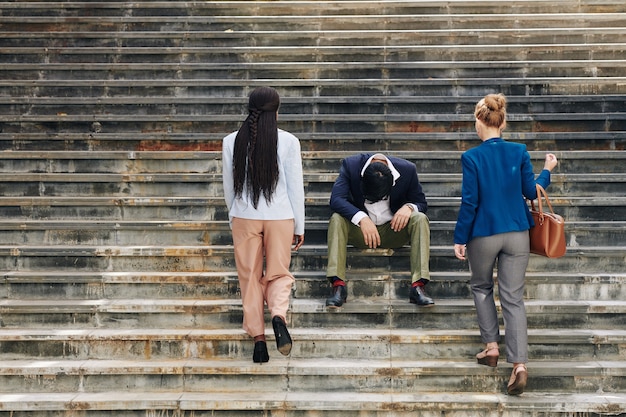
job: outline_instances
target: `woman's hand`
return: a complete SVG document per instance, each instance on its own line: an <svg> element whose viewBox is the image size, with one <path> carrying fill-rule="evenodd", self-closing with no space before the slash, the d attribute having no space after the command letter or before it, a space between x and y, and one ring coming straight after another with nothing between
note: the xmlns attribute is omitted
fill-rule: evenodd
<svg viewBox="0 0 626 417"><path fill-rule="evenodd" d="M545 158L544 169L546 169L550 171L554 168L555 168L558 162L557 158L554 154L550 153L548 153Z"/></svg>
<svg viewBox="0 0 626 417"><path fill-rule="evenodd" d="M459 259L461 260L465 260L466 258L466 245L462 244L455 244L454 247L455 256Z"/></svg>
<svg viewBox="0 0 626 417"><path fill-rule="evenodd" d="M296 251L303 245L304 239L304 234L300 235L294 235L293 238L292 243L294 246L293 250Z"/></svg>

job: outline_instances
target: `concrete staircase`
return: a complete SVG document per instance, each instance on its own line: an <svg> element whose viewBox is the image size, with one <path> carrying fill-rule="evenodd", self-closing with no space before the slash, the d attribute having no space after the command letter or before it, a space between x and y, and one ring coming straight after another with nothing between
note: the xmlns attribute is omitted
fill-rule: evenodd
<svg viewBox="0 0 626 417"><path fill-rule="evenodd" d="M507 2L445 1L406 1L0 2L0 269L0 416L373 416L626 416L626 105L626 7L623 0L515 0ZM555 152L561 161L549 190L554 207L567 219L568 255L557 260L532 256L527 278L530 355L528 390L520 398L504 395L510 364L493 369L477 365L473 357L481 347L465 264L453 258L452 233L460 200L460 153L478 144L473 129L472 106L490 91L508 95L510 116L505 138L527 144L538 172L546 149ZM292 258L296 282L289 321L296 345L288 358L271 349L269 364L252 364L252 343L241 329L241 305L221 185L221 137L239 127L251 88L271 84L282 94L280 126L302 139L307 201L306 245ZM433 309L420 309L408 303L408 251L350 251L350 301L336 313L324 309L328 196L342 157L374 149L415 161L428 199L432 233Z"/></svg>

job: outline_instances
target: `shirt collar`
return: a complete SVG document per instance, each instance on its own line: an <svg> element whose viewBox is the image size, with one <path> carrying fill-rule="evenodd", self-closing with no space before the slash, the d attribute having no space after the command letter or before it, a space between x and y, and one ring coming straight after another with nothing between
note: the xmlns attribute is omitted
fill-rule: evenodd
<svg viewBox="0 0 626 417"><path fill-rule="evenodd" d="M383 158L387 161L387 165L392 173L393 177L393 184L394 186L396 181L400 176L400 174L396 169L391 161L385 155L380 153L376 153L369 157L361 171L361 176L363 176L366 169L371 163L372 159L377 158L377 159L381 159Z"/></svg>
<svg viewBox="0 0 626 417"><path fill-rule="evenodd" d="M495 138L491 138L484 141L484 143L489 143L500 142L505 141L500 137L493 137Z"/></svg>

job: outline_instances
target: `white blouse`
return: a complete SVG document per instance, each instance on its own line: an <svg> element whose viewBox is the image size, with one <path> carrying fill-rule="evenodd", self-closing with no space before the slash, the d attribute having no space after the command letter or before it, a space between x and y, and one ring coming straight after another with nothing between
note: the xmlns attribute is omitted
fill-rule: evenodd
<svg viewBox="0 0 626 417"><path fill-rule="evenodd" d="M261 194L256 210L253 206L251 198L244 189L241 197L235 199L233 171L233 157L234 145L237 132L233 132L223 139L222 160L222 171L224 196L229 213L229 222L234 217L257 220L276 220L295 219L294 235L304 235L305 217L304 188L300 144L298 138L289 132L278 129L278 164L279 170L278 183L270 203Z"/></svg>

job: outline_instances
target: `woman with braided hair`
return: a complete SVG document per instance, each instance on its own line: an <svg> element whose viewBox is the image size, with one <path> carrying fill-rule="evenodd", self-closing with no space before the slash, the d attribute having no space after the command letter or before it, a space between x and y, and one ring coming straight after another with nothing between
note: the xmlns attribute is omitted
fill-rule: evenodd
<svg viewBox="0 0 626 417"><path fill-rule="evenodd" d="M277 127L277 116L280 100L278 93L271 87L258 87L249 95L249 114L238 131L230 134L223 139L222 159L224 196L228 210L233 239L235 259L241 293L243 309L243 328L254 340L253 362L266 363L269 359L265 335L264 309L266 303L270 312L278 351L285 356L291 352L292 340L286 325L286 318L294 278L289 269L291 258L291 244L297 251L304 243L304 192L300 144L297 137Z"/></svg>

